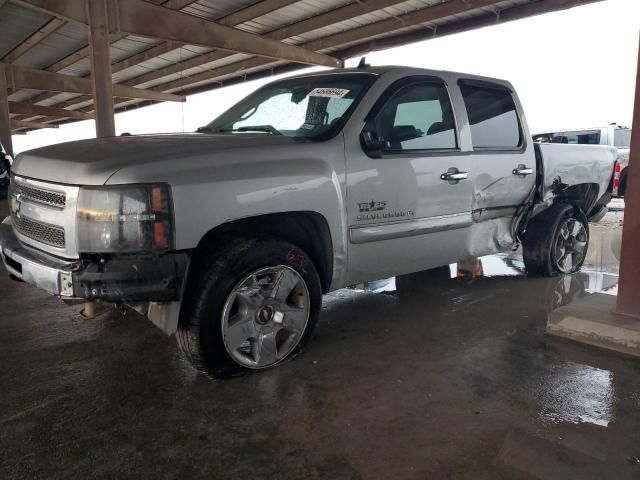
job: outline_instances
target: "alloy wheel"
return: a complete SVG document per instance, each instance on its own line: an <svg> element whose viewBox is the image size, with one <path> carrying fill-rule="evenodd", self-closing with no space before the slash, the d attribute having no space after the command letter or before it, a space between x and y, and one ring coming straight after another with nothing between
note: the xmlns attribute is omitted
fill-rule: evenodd
<svg viewBox="0 0 640 480"><path fill-rule="evenodd" d="M574 271L575 267L583 262L586 254L588 242L588 234L586 229L580 221L574 218L566 218L560 225L558 235L553 250L555 263L558 269L562 273L570 273Z"/></svg>
<svg viewBox="0 0 640 480"><path fill-rule="evenodd" d="M255 270L237 283L226 299L223 309L222 324L222 335L225 348L234 361L247 368L260 369L269 367L283 360L296 348L305 332L310 312L310 296L305 281L296 270L283 265Z"/></svg>

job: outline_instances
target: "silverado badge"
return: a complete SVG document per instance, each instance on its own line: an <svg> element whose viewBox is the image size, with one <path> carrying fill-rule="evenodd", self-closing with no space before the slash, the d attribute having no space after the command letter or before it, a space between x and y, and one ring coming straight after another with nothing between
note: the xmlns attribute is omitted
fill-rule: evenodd
<svg viewBox="0 0 640 480"><path fill-rule="evenodd" d="M364 212L380 211L385 209L386 205L386 201L377 201L371 200L370 202L358 203L359 210L361 213Z"/></svg>

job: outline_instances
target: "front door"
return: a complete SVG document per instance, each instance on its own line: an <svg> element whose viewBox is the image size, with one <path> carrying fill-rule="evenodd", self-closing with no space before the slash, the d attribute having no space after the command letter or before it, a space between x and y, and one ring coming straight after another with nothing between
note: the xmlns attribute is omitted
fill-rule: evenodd
<svg viewBox="0 0 640 480"><path fill-rule="evenodd" d="M370 148L373 142L363 143L354 142L347 144L347 211L349 230L348 273L349 283L357 283L426 269L456 261L466 250L471 220L472 187L471 156L460 154L456 126L446 85L432 77L410 77L395 83L384 93L367 118L363 137L377 141L378 148Z"/></svg>

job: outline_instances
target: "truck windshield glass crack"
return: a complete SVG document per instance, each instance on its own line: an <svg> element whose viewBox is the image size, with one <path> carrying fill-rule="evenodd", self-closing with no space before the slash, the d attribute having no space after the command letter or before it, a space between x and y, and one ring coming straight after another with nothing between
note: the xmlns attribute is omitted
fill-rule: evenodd
<svg viewBox="0 0 640 480"><path fill-rule="evenodd" d="M208 125L198 130L203 133L254 133L259 132L318 140L331 138L339 131L362 95L376 77L375 75L359 73L317 75L288 79L270 84L260 89L237 104Z"/></svg>

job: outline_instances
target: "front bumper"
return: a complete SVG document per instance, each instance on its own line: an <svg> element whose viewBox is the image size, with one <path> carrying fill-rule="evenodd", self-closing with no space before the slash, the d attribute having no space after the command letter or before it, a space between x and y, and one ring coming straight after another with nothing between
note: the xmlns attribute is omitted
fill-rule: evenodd
<svg viewBox="0 0 640 480"><path fill-rule="evenodd" d="M179 300L189 258L188 253L172 253L161 255L126 255L103 258L98 261L79 261L67 262L38 252L21 244L16 237L11 226L11 220L7 217L0 226L0 255L7 271L17 278L57 296L68 298L98 299L109 302L163 302Z"/></svg>
<svg viewBox="0 0 640 480"><path fill-rule="evenodd" d="M74 297L72 270L78 266L72 262L67 262L39 254L35 251L22 245L18 240L13 231L10 217L7 217L0 225L0 255L7 271L15 277L50 293L64 297Z"/></svg>

